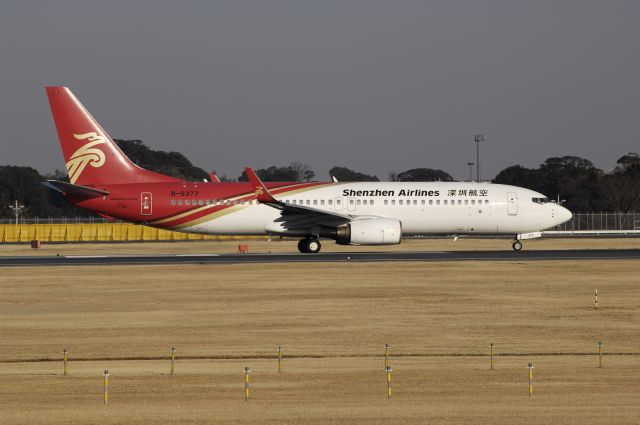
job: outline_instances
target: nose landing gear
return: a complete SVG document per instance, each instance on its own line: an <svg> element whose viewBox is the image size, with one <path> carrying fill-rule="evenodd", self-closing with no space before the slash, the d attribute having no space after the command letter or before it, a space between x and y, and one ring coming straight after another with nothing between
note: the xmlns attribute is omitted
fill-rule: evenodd
<svg viewBox="0 0 640 425"><path fill-rule="evenodd" d="M299 241L298 248L301 253L310 253L314 254L320 252L321 248L321 242L316 238L307 238Z"/></svg>
<svg viewBox="0 0 640 425"><path fill-rule="evenodd" d="M521 241L519 240L514 240L513 244L512 242L512 247L514 251L518 252L521 251L522 247L523 246Z"/></svg>

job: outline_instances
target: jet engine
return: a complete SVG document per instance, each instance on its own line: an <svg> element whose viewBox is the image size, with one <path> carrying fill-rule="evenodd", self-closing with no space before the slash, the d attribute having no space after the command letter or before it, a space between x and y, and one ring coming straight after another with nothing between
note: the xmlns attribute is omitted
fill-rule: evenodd
<svg viewBox="0 0 640 425"><path fill-rule="evenodd" d="M348 244L363 245L382 245L399 244L402 232L400 221L386 218L366 218L368 219L355 220L337 227L335 237L337 244L348 245Z"/></svg>

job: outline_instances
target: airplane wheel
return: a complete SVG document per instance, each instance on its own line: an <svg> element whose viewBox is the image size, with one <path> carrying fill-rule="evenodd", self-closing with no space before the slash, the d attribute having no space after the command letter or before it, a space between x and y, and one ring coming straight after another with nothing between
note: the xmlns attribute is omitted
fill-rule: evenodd
<svg viewBox="0 0 640 425"><path fill-rule="evenodd" d="M514 251L519 252L522 248L522 242L518 240L517 240L513 242L512 247Z"/></svg>
<svg viewBox="0 0 640 425"><path fill-rule="evenodd" d="M303 253L307 253L309 252L308 249L309 249L308 244L309 240L307 239L303 239L298 242L298 248L299 252Z"/></svg>
<svg viewBox="0 0 640 425"><path fill-rule="evenodd" d="M321 244L318 239L309 239L307 243L307 252L310 253L318 253L321 249Z"/></svg>

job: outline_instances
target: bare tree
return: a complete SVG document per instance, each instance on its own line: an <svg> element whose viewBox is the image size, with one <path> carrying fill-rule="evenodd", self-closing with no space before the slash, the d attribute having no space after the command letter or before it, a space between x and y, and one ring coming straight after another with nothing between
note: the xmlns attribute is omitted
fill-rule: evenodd
<svg viewBox="0 0 640 425"><path fill-rule="evenodd" d="M619 212L637 211L640 207L640 186L636 180L629 176L621 175L609 175L604 177L602 184L602 188L601 193L603 204L606 208Z"/></svg>

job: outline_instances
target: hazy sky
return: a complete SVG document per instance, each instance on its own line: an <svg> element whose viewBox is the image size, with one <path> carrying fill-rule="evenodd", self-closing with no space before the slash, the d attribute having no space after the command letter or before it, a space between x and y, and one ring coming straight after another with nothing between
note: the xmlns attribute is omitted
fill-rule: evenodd
<svg viewBox="0 0 640 425"><path fill-rule="evenodd" d="M640 150L640 1L535 0L351 1L346 0L276 1L28 1L0 0L0 164L31 165L42 172L64 167L43 86L68 85L113 138L141 138L153 149L181 151L200 167L237 178L245 164L258 168L298 161L310 164L320 179L326 179L329 167L343 165L387 179L387 172L419 167L441 168L460 179L468 177L466 162L475 159L474 133L485 133L487 141L483 148L483 177L492 177L504 167L517 163L534 168L548 157L573 154L589 158L598 166L609 170L623 153Z"/></svg>

